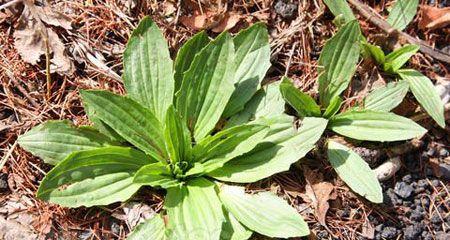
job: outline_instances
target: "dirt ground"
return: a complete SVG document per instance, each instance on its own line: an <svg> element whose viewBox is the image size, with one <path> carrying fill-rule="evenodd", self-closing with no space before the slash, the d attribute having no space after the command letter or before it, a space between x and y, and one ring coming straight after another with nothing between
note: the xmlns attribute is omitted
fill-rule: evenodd
<svg viewBox="0 0 450 240"><path fill-rule="evenodd" d="M147 15L157 22L168 40L172 56L190 36L203 29L212 37L225 30L235 33L259 20L267 24L270 35L272 66L267 75L267 81L279 80L285 74L294 79L297 87L317 96L317 60L325 42L336 30L332 15L321 0L240 0L232 1L210 0L163 1L139 0L84 0L22 1L0 1L0 126L0 239L124 239L131 229L139 220L153 215L162 208L164 192L150 189L143 189L127 203L101 207L69 209L41 201L35 197L38 184L51 167L18 146L17 137L36 125L50 119L68 119L77 125L90 124L83 110L78 93L79 89L102 89L125 94L120 78L122 71L122 53L129 35L140 19ZM278 174L266 180L249 185L248 189L265 189L274 192L288 200L308 222L313 234L307 239L450 239L450 198L449 115L447 110L447 129L441 129L421 113L412 97L408 97L394 112L414 119L431 131L422 139L390 144L348 143L374 168L388 160L398 156L401 161L401 168L391 179L382 182L385 203L375 205L352 193L336 175L329 164L322 156L320 147L287 172ZM419 38L429 45L450 57L450 25L430 30L421 26L421 21L430 14L424 10L427 6L442 10L450 6L450 0L421 0L421 6L414 20L404 32L414 38ZM441 61L431 54L417 53L410 62L409 67L419 70L442 88L444 98L450 91L450 62ZM379 73L373 63L361 62L350 90L345 93L345 106L350 107L367 93L363 85L390 78ZM390 50L400 42L361 15L357 14L363 32L370 42L377 43ZM317 182L326 182L333 185L332 193L316 200L328 202L329 209L317 209L304 188L311 184L311 179ZM387 0L361 1L385 18L393 1ZM41 20L35 19L24 11L24 3L34 5ZM19 41L20 34L33 35L32 45Z"/></svg>

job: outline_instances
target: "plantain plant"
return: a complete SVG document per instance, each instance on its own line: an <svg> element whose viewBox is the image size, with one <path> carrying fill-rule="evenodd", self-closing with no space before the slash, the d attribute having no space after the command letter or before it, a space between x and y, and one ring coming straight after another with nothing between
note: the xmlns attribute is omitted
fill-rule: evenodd
<svg viewBox="0 0 450 240"><path fill-rule="evenodd" d="M204 32L198 33L181 47L173 63L170 57L166 41L155 23L150 18L144 18L132 33L124 53L124 72L123 79L127 97L106 91L94 90L81 90L81 98L87 115L93 123L93 127L87 126L75 127L68 121L48 121L36 127L19 137L18 141L22 147L54 166L43 179L37 192L39 198L65 207L96 206L126 201L143 186L165 189L166 195L163 209L158 215L139 225L128 239L248 239L254 231L266 236L286 238L309 235L308 227L296 210L281 198L269 192L247 193L243 187L229 184L254 182L283 171L313 148L326 126L327 120L313 116L305 118L299 130L292 127L293 118L284 113L284 103L276 83L261 87L261 82L270 65L270 53L267 30L263 24L256 24L232 37L226 31L211 41Z"/></svg>
<svg viewBox="0 0 450 240"><path fill-rule="evenodd" d="M320 100L319 104L310 96L296 88L290 79L284 78L280 86L280 91L288 104L293 107L300 118L311 117L320 118L327 123L326 129L348 138L364 141L399 141L419 137L426 133L426 130L411 120L401 116L374 108L354 108L338 113L341 107L342 100L340 95L348 86L356 69L360 52L360 29L357 20L352 20L345 24L340 29L325 45L319 59L319 90ZM357 193L375 203L381 203L383 199L382 190L375 174L360 156L344 145L329 139L326 144L328 159L332 166L343 181Z"/></svg>

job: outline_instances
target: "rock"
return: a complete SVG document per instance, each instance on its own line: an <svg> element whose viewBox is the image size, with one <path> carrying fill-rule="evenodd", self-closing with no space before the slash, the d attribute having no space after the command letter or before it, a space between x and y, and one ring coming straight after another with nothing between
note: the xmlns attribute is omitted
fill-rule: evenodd
<svg viewBox="0 0 450 240"><path fill-rule="evenodd" d="M274 8L275 8L275 12L283 18L286 19L292 19L295 15L298 8L298 5L293 3L286 0L278 0L275 5Z"/></svg>
<svg viewBox="0 0 450 240"><path fill-rule="evenodd" d="M435 239L438 240L446 240L450 239L450 233L446 233L442 231L438 231L440 232L436 232Z"/></svg>
<svg viewBox="0 0 450 240"><path fill-rule="evenodd" d="M435 187L439 187L440 185L440 181L436 179L433 179L432 181L432 185Z"/></svg>
<svg viewBox="0 0 450 240"><path fill-rule="evenodd" d="M413 221L421 221L423 219L424 213L418 209L414 210L411 213L410 219Z"/></svg>
<svg viewBox="0 0 450 240"><path fill-rule="evenodd" d="M401 165L401 161L399 157L395 157L389 159L385 162L376 168L374 171L376 173L378 181L384 181L389 179L400 169Z"/></svg>
<svg viewBox="0 0 450 240"><path fill-rule="evenodd" d="M439 151L439 156L443 158L447 157L448 155L449 157L449 151L445 148L441 148Z"/></svg>
<svg viewBox="0 0 450 240"><path fill-rule="evenodd" d="M382 231L381 236L382 238L389 239L394 239L397 235L398 233L396 228L394 227L385 227Z"/></svg>
<svg viewBox="0 0 450 240"><path fill-rule="evenodd" d="M405 228L404 233L404 239L407 240L413 240L417 238L421 235L422 232L424 227L422 223L418 223L418 224L411 225Z"/></svg>
<svg viewBox="0 0 450 240"><path fill-rule="evenodd" d="M120 225L115 221L113 221L111 225L111 232L116 235L119 235L121 230L120 227Z"/></svg>
<svg viewBox="0 0 450 240"><path fill-rule="evenodd" d="M86 240L91 239L91 238L93 234L91 230L86 230L82 232L78 235L78 239L81 240Z"/></svg>
<svg viewBox="0 0 450 240"><path fill-rule="evenodd" d="M414 190L412 187L404 182L397 182L395 186L394 191L397 195L404 199L406 199L410 197Z"/></svg>
<svg viewBox="0 0 450 240"><path fill-rule="evenodd" d="M402 181L404 181L406 183L410 184L412 181L412 176L409 174L405 175L402 179Z"/></svg>
<svg viewBox="0 0 450 240"><path fill-rule="evenodd" d="M445 179L450 179L450 164L442 163L440 163L439 166L440 172L442 175L441 177Z"/></svg>
<svg viewBox="0 0 450 240"><path fill-rule="evenodd" d="M383 194L383 200L384 204L394 207L393 206L397 205L398 200L399 200L397 196L392 188L390 188L385 192Z"/></svg>
<svg viewBox="0 0 450 240"><path fill-rule="evenodd" d="M436 213L433 213L430 219L431 223L435 224L439 224L443 221L442 220L438 213L434 212Z"/></svg>
<svg viewBox="0 0 450 240"><path fill-rule="evenodd" d="M8 181L8 174L4 173L0 173L0 192L7 192L9 190Z"/></svg>
<svg viewBox="0 0 450 240"><path fill-rule="evenodd" d="M21 223L17 221L13 220L7 220L0 216L0 239L9 240L14 240L18 239L23 240L31 240L38 239L38 235L33 232L29 225L24 225Z"/></svg>

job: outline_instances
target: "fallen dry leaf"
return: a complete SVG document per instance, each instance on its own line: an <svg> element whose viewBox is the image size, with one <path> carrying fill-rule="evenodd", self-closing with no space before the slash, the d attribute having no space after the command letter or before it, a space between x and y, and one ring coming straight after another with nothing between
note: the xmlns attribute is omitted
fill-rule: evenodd
<svg viewBox="0 0 450 240"><path fill-rule="evenodd" d="M200 14L202 15L183 16L180 17L180 20L182 24L189 28L196 30L200 30L207 29L210 24L210 18L209 14Z"/></svg>
<svg viewBox="0 0 450 240"><path fill-rule="evenodd" d="M375 234L375 230L373 226L368 219L366 219L362 226L362 230L361 233L362 237L364 237L368 239L374 239Z"/></svg>
<svg viewBox="0 0 450 240"><path fill-rule="evenodd" d="M58 27L61 27L65 29L70 30L72 29L71 23L71 19L65 15L59 12L52 10L50 7L46 6L35 6L36 13L38 14L41 20L47 24Z"/></svg>
<svg viewBox="0 0 450 240"><path fill-rule="evenodd" d="M304 201L312 204L314 211L319 223L325 226L326 224L325 222L326 214L329 208L328 200L332 198L331 194L333 193L334 187L330 182L323 181L323 175L319 172L310 170L307 166L304 169L304 174L307 184L305 188L306 192L300 195Z"/></svg>
<svg viewBox="0 0 450 240"><path fill-rule="evenodd" d="M421 9L422 13L422 17L419 22L419 28L422 29L435 29L444 27L449 24L450 24L450 7L443 8L439 8L430 6L422 6Z"/></svg>
<svg viewBox="0 0 450 240"><path fill-rule="evenodd" d="M40 61L41 56L46 53L46 37L48 40L49 53L52 55L50 68L51 72L57 72L64 75L70 75L74 72L74 67L72 62L65 53L65 46L57 34L50 28L46 28L41 22L45 22L51 25L58 26L65 28L70 28L70 24L66 21L48 15L49 10L33 5L26 4L15 28L14 35L14 45L25 62L35 65ZM33 9L30 9L30 5Z"/></svg>
<svg viewBox="0 0 450 240"><path fill-rule="evenodd" d="M211 30L214 32L219 33L225 31L226 31L232 28L240 21L241 17L240 15L233 13L225 13L225 15L217 25Z"/></svg>

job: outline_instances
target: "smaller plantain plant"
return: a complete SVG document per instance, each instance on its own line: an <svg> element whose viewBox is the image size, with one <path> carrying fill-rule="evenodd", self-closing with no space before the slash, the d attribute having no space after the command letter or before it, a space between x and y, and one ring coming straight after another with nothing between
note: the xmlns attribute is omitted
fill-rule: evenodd
<svg viewBox="0 0 450 240"><path fill-rule="evenodd" d="M149 18L144 18L133 32L124 53L124 81L127 97L100 90L83 90L80 95L87 114L94 126L73 127L68 121L49 121L34 128L19 138L20 145L54 167L41 182L37 195L41 199L67 207L94 206L126 201L144 185L167 190L164 209L160 214L138 226L128 239L248 239L254 231L267 236L285 238L309 235L308 227L296 210L274 194L267 192L247 194L242 187L228 185L222 182L246 183L253 182L283 171L313 148L325 126L325 121L318 118L305 118L303 125L298 131L292 127L292 118L284 114L284 105L276 84L261 88L261 82L270 64L270 53L267 30L263 24L256 24L238 34L233 39L226 31L211 42L204 32L199 33L185 43L178 53L173 65L168 48L161 32ZM167 224L162 220L165 214L167 218Z"/></svg>
<svg viewBox="0 0 450 240"><path fill-rule="evenodd" d="M342 101L339 95L347 88L356 69L360 51L360 30L357 20L352 20L345 24L325 45L319 59L319 63L322 67L319 72L319 83L320 105L316 103L313 98L297 89L287 77L282 80L280 91L286 102L296 110L298 116L302 118L307 117L323 118L328 123L326 128L340 135L353 139L365 141L399 141L419 137L426 133L426 130L411 120L398 115L377 109L366 108L362 109L355 108L339 113ZM375 174L361 157L346 146L334 141L330 140L326 143L328 159L332 166L344 182L357 193L375 203L381 203L383 199L382 190Z"/></svg>

